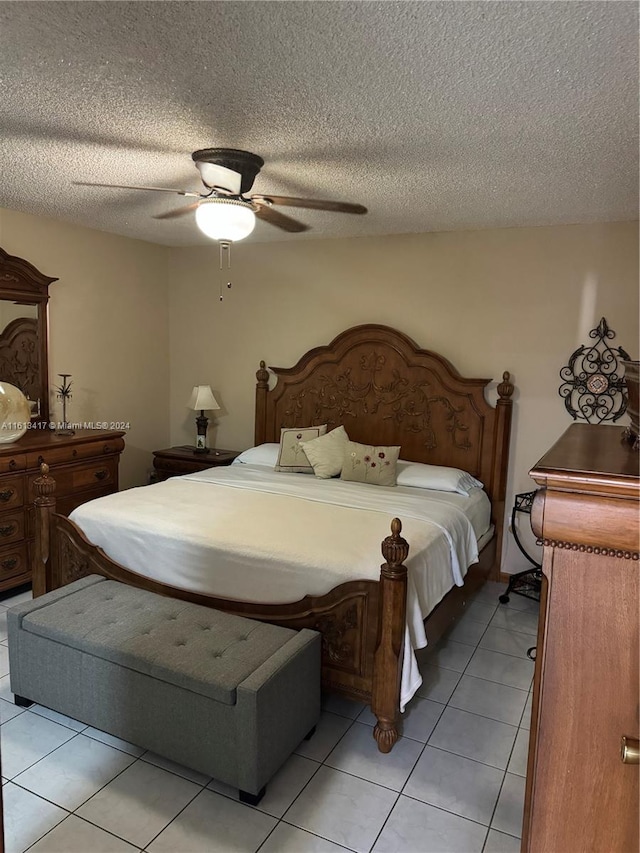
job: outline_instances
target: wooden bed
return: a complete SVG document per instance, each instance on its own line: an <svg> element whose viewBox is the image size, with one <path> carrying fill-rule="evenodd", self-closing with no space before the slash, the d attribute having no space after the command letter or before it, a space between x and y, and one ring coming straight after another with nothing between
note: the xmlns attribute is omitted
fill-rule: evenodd
<svg viewBox="0 0 640 853"><path fill-rule="evenodd" d="M264 361L257 372L255 444L279 441L281 427L328 423L328 430L343 423L351 439L365 444L402 445L402 459L464 469L483 482L491 503L495 533L467 574L464 587L454 587L426 620L429 642L435 642L485 578L498 579L503 529L513 386L504 372L495 408L485 400L485 389L491 380L463 378L443 356L421 349L403 333L385 326L369 324L348 329L327 345L310 350L291 368L267 368ZM297 628L310 627L323 634L323 688L369 703L378 721L373 733L382 752L390 751L398 737L399 697L406 609L408 543L401 537L401 522L394 518L390 535L382 542L383 563L379 580L358 580L341 584L325 595L286 604L260 604L217 598L160 583L115 564L68 519L55 513L54 482L46 470L36 482L36 544L33 571L34 595L40 595L93 572L157 592L261 620ZM389 511L393 515L393 490L389 489ZM277 380L270 391L270 376Z"/></svg>

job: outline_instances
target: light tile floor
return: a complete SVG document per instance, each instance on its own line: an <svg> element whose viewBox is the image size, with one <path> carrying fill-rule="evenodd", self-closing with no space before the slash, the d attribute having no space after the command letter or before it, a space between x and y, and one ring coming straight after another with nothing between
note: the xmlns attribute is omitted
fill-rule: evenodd
<svg viewBox="0 0 640 853"><path fill-rule="evenodd" d="M241 853L336 853L347 850L369 853L509 853L519 851L531 706L533 666L525 650L535 644L538 605L515 594L505 607L496 600L504 585L487 583L440 644L417 653L424 680L403 718L402 737L388 756L379 753L372 737L373 715L362 704L327 695L321 720L313 739L302 743L267 788L267 794L256 809L239 803L229 787L40 706L23 709L14 706L9 687L5 608L31 596L26 593L0 602L0 726L6 847L7 853L140 853Z"/></svg>

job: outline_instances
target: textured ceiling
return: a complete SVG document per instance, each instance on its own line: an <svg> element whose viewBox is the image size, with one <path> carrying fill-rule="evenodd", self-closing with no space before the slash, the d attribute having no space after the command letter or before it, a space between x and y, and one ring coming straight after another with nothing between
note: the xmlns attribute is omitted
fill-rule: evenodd
<svg viewBox="0 0 640 853"><path fill-rule="evenodd" d="M240 147L261 155L266 163L252 188L257 192L346 200L365 204L370 212L363 217L279 208L312 226L305 235L290 235L260 221L249 240L294 239L632 219L638 214L638 4L621 2L302 2L0 2L0 205L168 245L206 244L191 215L161 222L151 217L188 202L176 195L72 186L74 180L201 189L190 153L209 146Z"/></svg>

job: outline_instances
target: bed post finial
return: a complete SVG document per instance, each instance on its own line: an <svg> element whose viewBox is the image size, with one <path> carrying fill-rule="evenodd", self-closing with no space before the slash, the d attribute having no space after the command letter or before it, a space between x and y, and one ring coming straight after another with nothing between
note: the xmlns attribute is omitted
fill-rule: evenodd
<svg viewBox="0 0 640 853"><path fill-rule="evenodd" d="M391 536L386 537L383 541L381 546L382 554L386 562L381 568L382 572L391 577L396 569L399 568L406 572L406 568L402 564L407 558L409 550L409 546L405 539L401 537L402 525L400 519L394 518L391 523Z"/></svg>
<svg viewBox="0 0 640 853"><path fill-rule="evenodd" d="M44 594L50 587L48 580L50 553L50 537L51 515L55 510L56 501L53 496L56 486L55 480L49 476L49 466L43 462L40 467L40 476L34 480L34 486L36 497L34 502L35 507L36 534L34 559L32 567L32 584L34 597Z"/></svg>
<svg viewBox="0 0 640 853"><path fill-rule="evenodd" d="M264 360L261 360L259 368L256 372L256 377L259 387L264 386L268 386L269 374L268 370L266 368L266 364Z"/></svg>
<svg viewBox="0 0 640 853"><path fill-rule="evenodd" d="M45 463L41 463L40 468L40 476L34 480L34 489L36 494L35 503L42 505L42 499L49 498L54 492L56 488L55 480L49 476L49 466Z"/></svg>
<svg viewBox="0 0 640 853"><path fill-rule="evenodd" d="M402 525L398 518L394 518L391 524L391 534L382 541L382 553L386 562L381 566L379 622L378 627L378 643L375 653L371 708L377 720L373 735L381 752L388 753L399 737L398 724L400 690L406 615L407 569L403 564L409 554L409 545L401 535Z"/></svg>
<svg viewBox="0 0 640 853"><path fill-rule="evenodd" d="M497 385L497 391L500 399L497 404L504 403L512 404L510 399L514 391L514 386L510 379L510 373L506 370L503 374L503 381Z"/></svg>

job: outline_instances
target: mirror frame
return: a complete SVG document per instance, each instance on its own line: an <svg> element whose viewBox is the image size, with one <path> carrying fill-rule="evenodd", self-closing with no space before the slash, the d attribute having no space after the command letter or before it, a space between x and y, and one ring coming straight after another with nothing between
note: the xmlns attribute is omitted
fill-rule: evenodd
<svg viewBox="0 0 640 853"><path fill-rule="evenodd" d="M48 359L48 315L49 285L59 279L47 276L26 260L9 254L0 247L0 299L37 305L37 323L41 392L39 413L31 419L42 422L50 422Z"/></svg>

